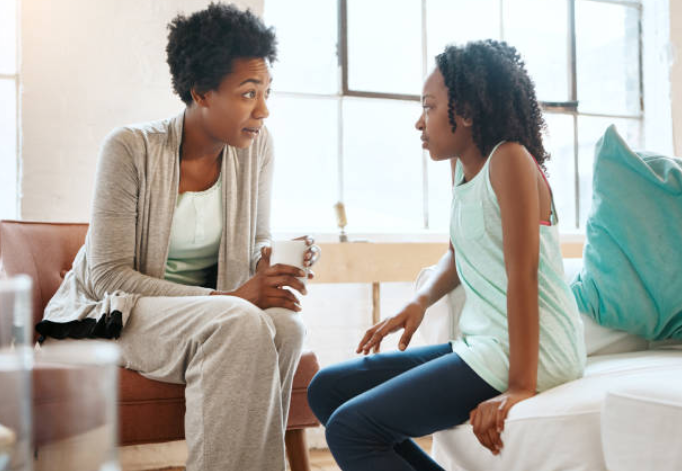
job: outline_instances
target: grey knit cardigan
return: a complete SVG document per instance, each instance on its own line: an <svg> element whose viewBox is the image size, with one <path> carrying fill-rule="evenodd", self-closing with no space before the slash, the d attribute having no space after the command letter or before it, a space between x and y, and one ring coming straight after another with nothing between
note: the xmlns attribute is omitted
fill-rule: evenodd
<svg viewBox="0 0 682 471"><path fill-rule="evenodd" d="M62 284L45 309L44 318L36 327L41 336L82 338L87 337L115 338L119 336L139 296L184 296L207 295L213 290L208 287L186 286L163 280L168 254L172 220L177 199L180 171L179 151L183 133L184 113L162 121L117 128L105 139L98 160L91 220L86 238ZM273 170L272 142L267 130L265 126L249 148L239 149L228 146L223 149L221 176L222 180L223 226L217 270L216 290L230 291L244 283L254 272L262 247L270 243L270 206Z"/></svg>

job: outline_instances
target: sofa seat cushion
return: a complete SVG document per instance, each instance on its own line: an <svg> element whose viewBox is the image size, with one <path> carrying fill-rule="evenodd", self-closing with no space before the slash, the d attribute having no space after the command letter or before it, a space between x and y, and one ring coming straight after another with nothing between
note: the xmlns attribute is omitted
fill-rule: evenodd
<svg viewBox="0 0 682 471"><path fill-rule="evenodd" d="M682 447L679 442L682 435L682 375L668 376L665 386L643 382L615 388L606 395L603 409L601 425L604 454L607 468L612 471L642 471L646 470L665 471L679 470L682 465Z"/></svg>
<svg viewBox="0 0 682 471"><path fill-rule="evenodd" d="M589 357L584 377L549 390L517 405L510 410L502 436L504 447L498 456L494 456L478 442L469 423L434 434L433 454L435 458L447 471L523 471L534 469L546 471L559 470L586 471L605 470L600 429L601 410L607 393L612 390L633 385L647 384L654 389L664 389L672 377L682 377L682 351L649 350L647 351Z"/></svg>

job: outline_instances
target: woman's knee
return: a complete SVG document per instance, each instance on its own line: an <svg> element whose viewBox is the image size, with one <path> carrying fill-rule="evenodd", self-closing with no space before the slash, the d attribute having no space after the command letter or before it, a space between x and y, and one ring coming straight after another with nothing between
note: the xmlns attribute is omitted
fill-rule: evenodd
<svg viewBox="0 0 682 471"><path fill-rule="evenodd" d="M299 313L284 309L270 309L263 312L271 318L274 325L278 339L278 343L282 345L291 346L299 350L301 349L307 333L307 329Z"/></svg>
<svg viewBox="0 0 682 471"><path fill-rule="evenodd" d="M267 339L272 339L275 334L275 330L274 326L261 309L249 302L240 298L234 297L223 297L224 299L220 302L216 303L215 312L210 322L213 323L216 330L225 330L236 333L245 338L255 341L260 338Z"/></svg>

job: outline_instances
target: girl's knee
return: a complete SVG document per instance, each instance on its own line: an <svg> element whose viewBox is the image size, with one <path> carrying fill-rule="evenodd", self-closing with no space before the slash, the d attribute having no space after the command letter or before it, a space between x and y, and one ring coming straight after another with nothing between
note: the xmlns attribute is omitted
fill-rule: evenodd
<svg viewBox="0 0 682 471"><path fill-rule="evenodd" d="M332 368L326 368L321 370L314 376L309 385L307 395L310 408L323 425L326 425L331 415L338 406L338 393L334 391L334 386L337 380L335 372Z"/></svg>
<svg viewBox="0 0 682 471"><path fill-rule="evenodd" d="M325 434L327 442L330 447L340 446L349 439L358 438L361 426L361 415L359 410L352 404L346 403L337 408L330 416L325 426Z"/></svg>

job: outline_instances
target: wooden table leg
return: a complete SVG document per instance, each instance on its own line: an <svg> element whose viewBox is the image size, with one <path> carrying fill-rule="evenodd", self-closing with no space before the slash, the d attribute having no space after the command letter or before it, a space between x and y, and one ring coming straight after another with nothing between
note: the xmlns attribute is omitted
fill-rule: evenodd
<svg viewBox="0 0 682 471"><path fill-rule="evenodd" d="M380 320L381 317L380 308L381 297L380 292L380 283L375 281L372 285L372 325L376 325Z"/></svg>
<svg viewBox="0 0 682 471"><path fill-rule="evenodd" d="M311 470L305 429L292 429L285 432L285 441L286 449L291 471L309 471Z"/></svg>

